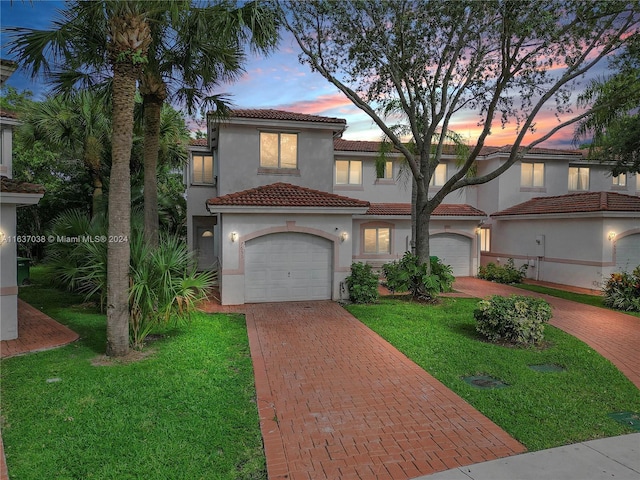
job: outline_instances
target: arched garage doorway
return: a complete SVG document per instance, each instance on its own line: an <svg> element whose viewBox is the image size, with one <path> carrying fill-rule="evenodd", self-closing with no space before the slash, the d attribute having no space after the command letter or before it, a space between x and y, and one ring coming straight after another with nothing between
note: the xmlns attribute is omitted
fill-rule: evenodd
<svg viewBox="0 0 640 480"><path fill-rule="evenodd" d="M430 237L430 255L438 257L443 263L451 266L455 276L467 276L471 275L471 262L472 242L471 238L456 234L437 234Z"/></svg>
<svg viewBox="0 0 640 480"><path fill-rule="evenodd" d="M331 299L332 283L333 243L325 238L305 233L284 232L265 235L248 241L245 245L245 303L317 300Z"/></svg>

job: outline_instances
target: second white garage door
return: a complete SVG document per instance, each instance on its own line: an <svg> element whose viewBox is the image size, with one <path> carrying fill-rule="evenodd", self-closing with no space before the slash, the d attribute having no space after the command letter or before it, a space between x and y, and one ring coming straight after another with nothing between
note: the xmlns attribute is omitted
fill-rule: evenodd
<svg viewBox="0 0 640 480"><path fill-rule="evenodd" d="M332 271L332 257L333 243L323 238L307 234L287 232L267 235L248 241L245 246L245 299L246 303L315 300L331 299Z"/></svg>
<svg viewBox="0 0 640 480"><path fill-rule="evenodd" d="M471 239L460 235L450 234L439 234L430 237L430 255L438 257L443 263L451 266L453 271L454 276L469 276L471 267Z"/></svg>
<svg viewBox="0 0 640 480"><path fill-rule="evenodd" d="M634 234L622 238L616 241L615 250L616 248L616 267L617 271L623 271L632 272L640 263L640 234Z"/></svg>

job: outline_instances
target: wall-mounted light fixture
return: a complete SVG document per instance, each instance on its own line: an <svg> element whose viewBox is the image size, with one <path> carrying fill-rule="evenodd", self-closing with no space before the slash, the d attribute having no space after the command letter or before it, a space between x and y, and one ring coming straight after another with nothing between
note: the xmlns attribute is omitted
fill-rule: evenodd
<svg viewBox="0 0 640 480"><path fill-rule="evenodd" d="M238 233L234 231L230 233L230 238L232 242L236 242L238 238Z"/></svg>
<svg viewBox="0 0 640 480"><path fill-rule="evenodd" d="M207 238L208 237L213 237L214 235L212 231L210 230L206 230L202 233L201 237Z"/></svg>
<svg viewBox="0 0 640 480"><path fill-rule="evenodd" d="M6 234L2 231L0 231L0 245L3 245L6 241Z"/></svg>
<svg viewBox="0 0 640 480"><path fill-rule="evenodd" d="M611 230L608 234L608 239L609 241L613 241L616 237L616 232L612 231Z"/></svg>
<svg viewBox="0 0 640 480"><path fill-rule="evenodd" d="M341 242L343 242L348 239L348 233L345 231L344 231L340 234L340 238Z"/></svg>

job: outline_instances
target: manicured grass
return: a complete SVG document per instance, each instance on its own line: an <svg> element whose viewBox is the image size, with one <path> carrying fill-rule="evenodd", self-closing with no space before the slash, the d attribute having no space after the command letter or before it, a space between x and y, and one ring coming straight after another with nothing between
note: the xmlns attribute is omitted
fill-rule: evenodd
<svg viewBox="0 0 640 480"><path fill-rule="evenodd" d="M243 316L196 314L188 326L166 330L163 337L149 345L149 357L130 363L117 362L104 366L95 366L91 363L104 352L106 319L95 307L78 305L83 298L36 286L21 289L21 297L79 333L81 340L60 349L2 360L2 432L10 477L18 479L115 479L199 479L266 479L266 467L256 408L252 366Z"/></svg>
<svg viewBox="0 0 640 480"><path fill-rule="evenodd" d="M529 284L514 284L513 286L526 290L544 294L577 302L602 308L610 308L604 305L602 296L596 295L581 294L547 287L545 286ZM640 312L621 311L613 309L617 311L635 316L640 317Z"/></svg>
<svg viewBox="0 0 640 480"><path fill-rule="evenodd" d="M401 299L383 298L378 305L352 305L347 307L349 311L423 368L462 397L531 450L538 450L603 437L631 433L632 430L608 418L607 413L626 411L640 412L640 396L637 388L609 362L581 341L551 326L545 328L545 337L550 345L544 349L517 349L495 345L483 341L476 332L473 311L477 303L475 299L451 298L443 299L441 304L435 306L416 303ZM480 390L465 383L461 377L488 374L510 384L506 389ZM556 364L566 367L566 371L558 373L538 373L527 367L533 364Z"/></svg>

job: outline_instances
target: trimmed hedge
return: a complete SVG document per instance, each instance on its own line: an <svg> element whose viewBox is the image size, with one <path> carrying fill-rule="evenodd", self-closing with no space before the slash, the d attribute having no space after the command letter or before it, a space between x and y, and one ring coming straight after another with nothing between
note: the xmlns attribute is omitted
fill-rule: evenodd
<svg viewBox="0 0 640 480"><path fill-rule="evenodd" d="M349 290L349 297L351 302L363 304L377 302L379 297L378 284L378 276L372 270L371 265L363 263L353 263L351 266L351 274L345 279Z"/></svg>

